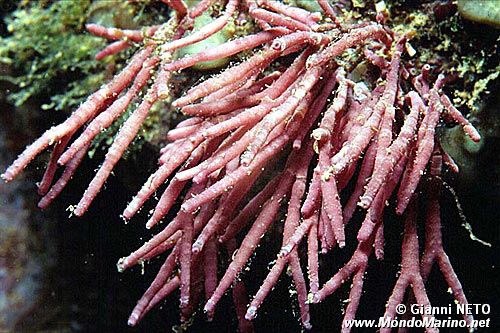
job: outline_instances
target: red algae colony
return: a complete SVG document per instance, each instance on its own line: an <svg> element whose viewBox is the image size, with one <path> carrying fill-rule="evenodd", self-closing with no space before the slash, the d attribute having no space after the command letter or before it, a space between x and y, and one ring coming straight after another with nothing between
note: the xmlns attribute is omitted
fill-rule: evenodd
<svg viewBox="0 0 500 333"><path fill-rule="evenodd" d="M129 221L163 184L168 184L146 224L147 228L164 228L141 247L117 263L120 271L164 254L166 258L156 277L132 311L128 323L135 326L155 305L179 288L181 321L187 321L202 303L208 319L212 317L221 298L231 289L240 331L251 331L253 319L285 269L289 269L297 292L301 323L305 329L311 328L310 306L323 300L348 281L352 283L344 319L354 319L362 297L364 276L368 269L369 257L384 260L384 210L393 209L404 218L401 272L387 303L385 317L396 317L396 304L403 303L407 288L413 292L409 299L425 306L430 304L424 285L434 264L438 265L457 302L467 305L467 300L442 244L439 200L443 166L458 171L451 157L440 147L435 131L440 122L459 124L473 141L480 141L479 133L455 107L441 88L455 77L434 71L429 64L416 68L405 62L405 56L411 56L410 36L396 32L385 25L386 13L380 9L374 22L350 24L339 20L342 11L325 0L316 1L323 14L273 1L231 0L222 3L218 17L199 29L193 29L194 21L209 10L215 1L203 0L190 9L182 0L162 0L175 14L166 23L137 30L126 30L90 24L86 27L90 33L110 40L110 44L95 56L100 59L139 44L139 48L120 72L91 96L64 122L49 129L23 152L1 176L10 182L40 153L52 146L52 155L39 185L40 207L45 208L61 193L85 156L94 138L121 117L136 98L141 99L138 107L128 116L111 145L102 164L73 212L77 216L83 215L104 186L114 167L137 135L155 102L171 98L170 81L177 73L194 66L248 52L244 60L195 85L170 104L186 117L166 134L168 142L161 151L158 167L124 210L123 217ZM283 224L282 247L256 294L250 298L238 276L248 263L266 232L276 223ZM357 208L365 214L357 233L357 246L350 260L327 281L320 281L320 255L333 255L347 244L344 226L350 222ZM255 21L256 31L196 53L176 58L176 50L207 40L235 19ZM361 58L373 69L359 81L345 56ZM424 222L425 240L423 252L418 247L417 226ZM171 210L179 208L176 217L162 225L157 225ZM233 255L227 267L222 267L219 252ZM425 206L425 218L417 220L418 206ZM396 207L385 205L394 195ZM306 256L298 255L300 246L306 247ZM59 178L55 179L58 167L65 167ZM287 211L283 222L279 220L281 210ZM473 317L465 315L464 319L470 323Z"/></svg>

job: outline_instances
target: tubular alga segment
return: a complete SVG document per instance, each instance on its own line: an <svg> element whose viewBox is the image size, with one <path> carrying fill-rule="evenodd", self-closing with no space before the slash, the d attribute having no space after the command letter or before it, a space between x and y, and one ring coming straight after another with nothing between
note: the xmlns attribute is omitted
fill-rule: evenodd
<svg viewBox="0 0 500 333"><path fill-rule="evenodd" d="M372 251L380 261L384 255L384 231L383 214L386 202L396 192L398 214L406 216L402 255L402 272L389 300L386 315L393 317L395 304L403 301L406 288L411 284L417 303L429 304L424 285L434 261L438 264L457 301L466 305L467 300L442 246L438 202L440 155L450 159L436 143L435 129L441 119L457 122L477 142L480 138L478 132L453 106L441 89L446 80L441 74L432 85L430 66L425 65L420 74L403 60L406 38L377 23L350 24L340 22L334 9L325 1L317 1L331 23L325 21L321 15L273 1L229 0L218 18L199 30L190 32L192 21L210 7L212 1L201 1L192 9L180 1L163 1L177 14L166 23L138 31L122 30L89 25L89 32L114 41L99 57L117 52L136 43L143 44L120 73L90 97L63 123L50 129L24 151L2 176L8 182L19 174L34 157L51 145L55 147L40 187L40 207L44 208L61 192L85 154L91 141L121 115L140 92L146 90L137 109L126 120L110 148L103 163L73 213L83 215L108 178L113 168L138 132L153 104L169 95L168 82L173 72L263 46L245 60L198 84L171 104L189 117L167 133L169 142L161 152L159 167L125 209L123 217L129 220L164 183L168 183L146 227L155 227L176 203L180 202L180 211L160 232L136 251L118 262L120 271L171 250L157 276L132 312L128 324L135 325L154 306L176 289L180 289L181 322L190 318L200 299L205 298L205 311L210 319L224 293L233 285L233 297L241 331L252 330L251 320L288 265L297 291L301 321L305 328L311 328L310 303L320 303L349 279L353 280L345 320L354 318L362 295L363 281ZM283 226L282 247L268 275L249 306L244 286L238 276L285 205L288 209ZM319 281L318 250L326 255L337 246L342 249L346 242L344 227L352 218L357 205L367 212L357 234L357 247L349 261L328 282ZM264 30L176 60L174 51L206 39L224 28L236 13L254 20ZM426 246L421 257L416 238L416 190L422 179L429 179L429 210L426 223ZM353 69L342 58L346 50L359 49L357 55L377 68L378 77L363 84L354 81ZM218 281L218 253L224 251L233 256L222 278ZM308 274L302 272L298 249L303 242L307 243ZM67 167L60 178L51 188L57 164ZM286 69L271 70L273 63L294 60ZM83 133L70 144L71 138L83 126ZM286 164L273 165L280 156L285 156ZM264 187L261 180L268 175L273 178ZM426 172L432 158L431 175ZM350 182L355 184L353 191L347 189ZM349 198L343 206L341 197Z"/></svg>

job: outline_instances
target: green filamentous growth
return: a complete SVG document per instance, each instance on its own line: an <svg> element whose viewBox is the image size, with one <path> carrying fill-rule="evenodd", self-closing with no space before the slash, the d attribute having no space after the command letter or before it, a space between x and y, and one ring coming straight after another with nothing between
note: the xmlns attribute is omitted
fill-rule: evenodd
<svg viewBox="0 0 500 333"><path fill-rule="evenodd" d="M79 1L56 1L51 3L43 1L26 3L21 3L18 8L5 18L8 34L0 39L0 64L8 68L7 75L1 76L0 80L13 85L6 99L17 107L23 109L28 105L37 107L49 111L55 110L69 113L77 108L88 96L117 72L119 71L135 47L115 55L96 61L94 57L96 52L104 48L109 42L102 38L93 36L85 31L85 23L97 23L102 25L128 29L139 29L143 26L155 24L164 20L160 13L153 11L144 11L145 3L140 2L136 3L128 2L118 3L101 1L81 0ZM141 139L136 141L133 149L140 148L141 143L158 141L161 124L158 120L163 116L164 108L159 105L153 108L141 132ZM93 154L96 149L111 143L122 121L118 121L94 140L89 155ZM138 104L133 103L126 114L130 113Z"/></svg>
<svg viewBox="0 0 500 333"><path fill-rule="evenodd" d="M6 20L9 36L0 39L0 62L11 67L15 75L2 78L15 83L18 89L7 98L19 107L31 98L38 98L47 94L53 94L55 86L61 85L62 92L50 96L48 102L41 107L45 109L65 110L77 106L88 93L96 88L103 81L103 64L98 63L92 58L95 50L103 47L106 43L102 39L87 35L81 35L89 9L92 1L60 1L48 6L40 2L16 10ZM70 78L83 77L75 82Z"/></svg>

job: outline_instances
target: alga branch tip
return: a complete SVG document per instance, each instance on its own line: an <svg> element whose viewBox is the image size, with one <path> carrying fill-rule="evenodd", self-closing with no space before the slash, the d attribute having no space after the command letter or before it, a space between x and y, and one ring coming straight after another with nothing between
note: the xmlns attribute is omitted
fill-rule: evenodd
<svg viewBox="0 0 500 333"><path fill-rule="evenodd" d="M218 60L246 52L245 58L191 88L171 103L187 117L166 134L167 145L162 149L158 167L125 209L123 217L130 220L163 184L168 183L145 227L164 228L137 250L118 262L120 271L165 253L167 257L158 274L130 315L128 325L136 325L157 303L179 288L181 321L188 321L203 298L205 312L211 319L220 300L231 287L240 330L252 331L251 321L287 266L295 284L303 327L311 329L310 303L319 303L352 278L352 284L345 319L354 319L362 296L364 278L371 255L382 261L384 256L384 209L393 194L397 200L396 213L406 216L402 250L402 270L387 306L386 315L394 317L394 304L403 302L406 289L411 286L417 303L430 304L424 285L434 261L438 264L457 301L466 305L467 300L443 247L440 231L439 180L442 157L453 163L437 142L435 130L441 120L460 124L472 140L479 141L480 135L443 92L441 87L447 81L437 67L416 68L407 58L409 35L398 33L385 24L385 14L377 15L378 22L349 23L338 8L325 1L317 1L323 13L310 11L275 1L259 0L200 1L192 8L182 1L163 1L175 14L165 23L136 30L110 28L95 24L86 25L90 33L112 42L96 56L100 58L139 46L122 70L93 94L63 123L49 129L23 152L1 176L10 182L38 155L50 146L55 147L38 191L43 197L38 206L46 208L66 186L97 134L121 117L135 99L140 101L120 128L103 162L74 211L77 216L83 215L101 190L115 166L136 136L156 101L170 97L170 82L179 72L203 62ZM278 223L281 209L286 208L281 249L266 278L250 303L243 283L238 277L271 227ZM318 252L330 256L336 247L343 248L349 241L343 226L350 223L356 209L361 209L366 215L357 232L357 246L349 261L327 281L320 281ZM206 40L237 20L253 21L260 30L179 58L180 49ZM419 250L416 232L417 199L428 205L424 253ZM173 220L162 226L156 226L177 203L180 209ZM217 16L209 24L195 28L195 20L206 13ZM307 247L307 273L301 267L300 246ZM222 252L233 254L226 268L218 257ZM360 64L371 69L359 81ZM60 179L54 182L56 168L65 167ZM221 8L212 12L213 4Z"/></svg>

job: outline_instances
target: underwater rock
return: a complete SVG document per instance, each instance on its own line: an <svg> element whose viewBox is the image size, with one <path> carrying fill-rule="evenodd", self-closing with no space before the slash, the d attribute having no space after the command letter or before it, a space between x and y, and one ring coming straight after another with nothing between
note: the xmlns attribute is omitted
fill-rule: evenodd
<svg viewBox="0 0 500 333"><path fill-rule="evenodd" d="M29 231L26 225L25 220L28 215L26 210L22 206L22 198L5 198L10 195L2 188L0 195L2 207L0 214L0 303L0 330L12 330L16 324L23 316L35 303L39 289L39 283L35 276L40 273L40 265L34 257L29 255L28 243L29 241Z"/></svg>
<svg viewBox="0 0 500 333"><path fill-rule="evenodd" d="M481 134L482 138L480 142L476 143L471 140L464 132L460 126L443 129L440 136L440 141L443 148L453 159L457 164L460 170L458 177L459 187L484 189L484 186L499 186L498 180L500 175L500 171L497 167L499 163L498 151L500 150L500 111L498 106L500 102L500 90L497 88L491 91L491 98L487 103L480 106L477 112L473 112L469 117L471 122L474 124Z"/></svg>
<svg viewBox="0 0 500 333"><path fill-rule="evenodd" d="M475 0L458 0L458 9L461 15L465 18L469 20L481 23L500 28L500 3L496 0L483 0L479 1Z"/></svg>
<svg viewBox="0 0 500 333"><path fill-rule="evenodd" d="M47 266L48 260L44 259L37 246L39 235L35 235L30 227L31 215L25 204L25 199L22 193L23 180L18 180L11 186L0 185L0 203L1 207L0 214L0 331L12 331L24 320L28 312L32 311L39 299L43 285L40 277ZM5 146L5 137L0 126L0 166L5 165L6 161L11 158Z"/></svg>
<svg viewBox="0 0 500 333"><path fill-rule="evenodd" d="M225 28L209 37L197 43L184 47L178 51L177 58L181 58L195 54L225 43L234 35L235 29L234 24L228 24ZM200 62L194 65L192 69L201 70L206 70L219 68L225 66L229 61L229 57L209 61ZM195 19L193 31L195 32L208 24L212 23L214 20L209 14L205 13Z"/></svg>

